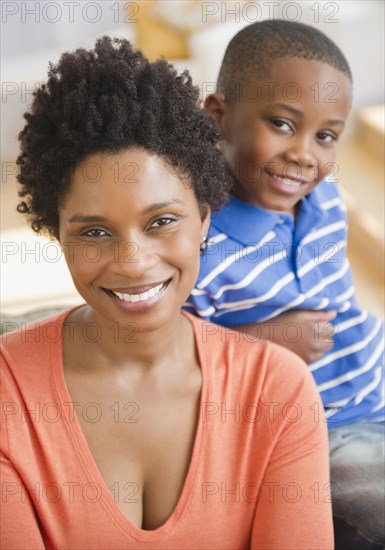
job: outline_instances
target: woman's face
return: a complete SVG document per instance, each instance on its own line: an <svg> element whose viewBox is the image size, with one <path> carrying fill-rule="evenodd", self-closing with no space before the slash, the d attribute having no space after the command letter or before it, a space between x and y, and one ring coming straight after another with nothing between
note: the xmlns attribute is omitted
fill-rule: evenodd
<svg viewBox="0 0 385 550"><path fill-rule="evenodd" d="M186 184L164 160L141 149L129 149L117 154L96 153L84 160L75 170L70 190L59 209L59 237L73 281L78 291L91 308L109 320L123 325L128 322L136 322L139 331L153 330L175 317L193 288L198 275L201 237L207 234L209 223L209 208L201 215L192 186Z"/></svg>

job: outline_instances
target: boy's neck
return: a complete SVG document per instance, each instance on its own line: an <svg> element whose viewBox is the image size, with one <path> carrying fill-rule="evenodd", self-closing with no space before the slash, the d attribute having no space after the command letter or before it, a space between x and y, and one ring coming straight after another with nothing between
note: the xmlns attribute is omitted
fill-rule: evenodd
<svg viewBox="0 0 385 550"><path fill-rule="evenodd" d="M231 194L238 199L255 206L263 210L277 214L290 214L294 217L294 221L296 221L298 214L300 206L301 201L295 204L294 207L289 210L282 211L278 210L268 209L263 206L259 204L257 200L253 200L248 197L247 194L242 192L242 187L235 184L236 182L234 180L234 184L231 189Z"/></svg>

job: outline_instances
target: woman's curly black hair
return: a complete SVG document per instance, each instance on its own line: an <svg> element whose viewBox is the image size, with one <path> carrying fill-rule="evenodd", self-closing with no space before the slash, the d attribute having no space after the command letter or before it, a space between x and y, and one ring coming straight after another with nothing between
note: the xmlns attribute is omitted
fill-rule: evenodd
<svg viewBox="0 0 385 550"><path fill-rule="evenodd" d="M97 152L116 153L131 147L139 147L162 157L192 184L199 206L207 202L214 211L226 203L228 186L222 155L216 146L219 138L219 128L200 107L199 90L193 85L188 70L179 75L170 63L164 60L150 62L126 40L104 36L97 40L93 50L78 49L73 53L64 53L56 66L50 62L47 81L35 93L30 113L25 113L26 125L19 135L21 153L16 161L20 167L18 179L22 187L18 195L24 199L17 206L18 211L27 215L35 232L47 231L51 236L58 238L59 217L58 208L69 189L73 170L88 156Z"/></svg>

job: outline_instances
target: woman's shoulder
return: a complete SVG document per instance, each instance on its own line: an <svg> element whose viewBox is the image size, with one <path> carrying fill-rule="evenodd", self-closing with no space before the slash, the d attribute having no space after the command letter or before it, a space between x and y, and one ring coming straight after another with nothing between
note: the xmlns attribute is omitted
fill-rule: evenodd
<svg viewBox="0 0 385 550"><path fill-rule="evenodd" d="M234 328L220 326L197 317L188 312L183 312L193 324L198 351L204 368L217 379L223 378L240 392L242 387L249 392L251 387L266 395L290 393L290 387L295 393L295 389L309 384L314 387L313 379L305 362L297 355L281 346L260 338L252 337L246 333L242 333Z"/></svg>
<svg viewBox="0 0 385 550"><path fill-rule="evenodd" d="M4 326L5 330L0 339L0 347L2 359L7 365L10 370L15 371L26 369L30 370L33 365L46 364L52 353L52 348L61 348L62 336L62 328L64 321L70 312L76 308L70 308L45 315L28 318L28 316L16 318L14 321L10 321Z"/></svg>

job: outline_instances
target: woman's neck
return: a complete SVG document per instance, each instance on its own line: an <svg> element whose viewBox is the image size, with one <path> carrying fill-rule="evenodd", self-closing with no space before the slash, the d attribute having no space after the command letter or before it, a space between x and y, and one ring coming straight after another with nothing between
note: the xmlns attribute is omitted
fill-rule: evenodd
<svg viewBox="0 0 385 550"><path fill-rule="evenodd" d="M127 369L146 372L170 367L179 368L195 359L195 344L193 328L189 320L181 312L170 321L153 330L144 332L137 330L135 323L127 323L126 328L105 318L89 307L85 306L74 311L67 319L65 324L66 328L62 337L77 344L81 342L80 351L95 361L94 367L90 367L90 361L86 360L87 368L115 370ZM85 327L89 327L86 331Z"/></svg>

